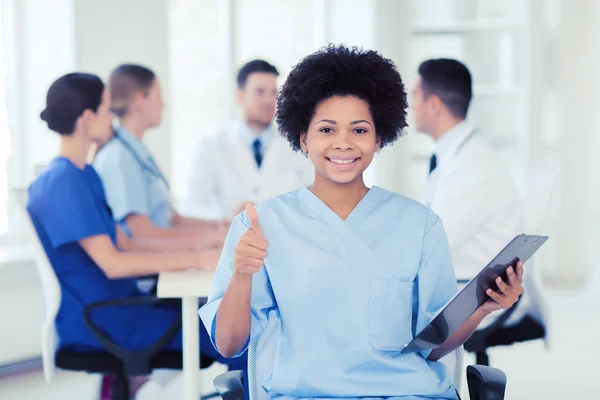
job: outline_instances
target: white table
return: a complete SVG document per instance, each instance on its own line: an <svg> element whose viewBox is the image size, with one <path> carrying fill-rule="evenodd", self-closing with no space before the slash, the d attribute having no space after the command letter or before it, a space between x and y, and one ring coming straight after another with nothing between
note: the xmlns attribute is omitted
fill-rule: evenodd
<svg viewBox="0 0 600 400"><path fill-rule="evenodd" d="M182 326L184 395L184 400L198 400L201 392L199 373L200 367L199 363L200 353L198 303L199 299L208 297L213 278L213 272L208 272L196 270L186 270L182 271L164 272L159 274L157 289L157 296L161 298L182 298Z"/></svg>

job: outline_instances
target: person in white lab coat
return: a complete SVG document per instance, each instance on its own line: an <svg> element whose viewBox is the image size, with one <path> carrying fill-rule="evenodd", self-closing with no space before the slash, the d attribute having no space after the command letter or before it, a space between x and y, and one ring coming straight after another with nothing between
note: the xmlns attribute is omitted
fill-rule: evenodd
<svg viewBox="0 0 600 400"><path fill-rule="evenodd" d="M522 231L521 199L508 167L509 160L502 160L494 151L480 130L465 120L472 96L472 81L470 72L465 65L453 59L432 59L422 63L419 68L419 76L413 88L412 112L417 130L430 136L435 142L435 150L430 160L429 174L424 185L421 200L440 216L446 229L451 249L456 276L459 281L472 279L512 239Z"/></svg>
<svg viewBox="0 0 600 400"><path fill-rule="evenodd" d="M254 60L247 63L239 70L237 78L237 100L242 112L242 119L231 122L220 134L201 141L191 160L187 181L182 190L179 204L181 211L187 215L202 218L230 219L243 209L247 202L255 203L270 197L299 188L310 183L314 174L312 164L305 156L295 153L277 131L273 124L276 103L278 70L272 65L262 60Z"/></svg>

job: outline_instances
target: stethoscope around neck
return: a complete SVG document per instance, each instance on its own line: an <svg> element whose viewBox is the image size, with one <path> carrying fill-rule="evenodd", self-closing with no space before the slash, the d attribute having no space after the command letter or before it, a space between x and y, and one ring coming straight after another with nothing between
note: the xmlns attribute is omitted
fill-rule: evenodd
<svg viewBox="0 0 600 400"><path fill-rule="evenodd" d="M130 153L134 158L143 171L150 173L154 177L158 178L165 187L168 193L170 191L170 186L167 180L161 172L155 166L150 164L143 160L135 150L119 133L116 127L113 131L113 138L119 141Z"/></svg>
<svg viewBox="0 0 600 400"><path fill-rule="evenodd" d="M471 141L470 140L478 134L478 130L477 128L473 128L469 134L464 138L456 148L453 153L453 156L456 156L465 146L467 144Z"/></svg>

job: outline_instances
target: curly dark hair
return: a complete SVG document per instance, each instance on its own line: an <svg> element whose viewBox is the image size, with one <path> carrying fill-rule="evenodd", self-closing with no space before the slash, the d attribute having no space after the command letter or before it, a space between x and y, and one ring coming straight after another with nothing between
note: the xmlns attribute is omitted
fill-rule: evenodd
<svg viewBox="0 0 600 400"><path fill-rule="evenodd" d="M374 121L377 134L381 141L382 148L398 139L407 125L407 96L401 77L392 61L383 57L375 51L340 45L330 45L306 57L294 66L278 94L276 119L280 132L288 141L295 152L300 150L300 136L307 131L308 126L318 104L322 101L331 97L352 95L362 99L368 103Z"/></svg>

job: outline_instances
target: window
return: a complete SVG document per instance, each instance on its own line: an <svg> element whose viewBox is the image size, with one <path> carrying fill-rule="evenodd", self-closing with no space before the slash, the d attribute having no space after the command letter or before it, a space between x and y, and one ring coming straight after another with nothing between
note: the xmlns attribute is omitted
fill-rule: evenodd
<svg viewBox="0 0 600 400"><path fill-rule="evenodd" d="M303 57L314 51L314 12L311 3L304 0L289 0L284 2L277 0L261 0L261 7L256 7L255 1L249 0L236 0L235 22L236 38L234 53L235 57L235 73L242 64L255 58L262 58L276 65L281 74L281 84L292 67Z"/></svg>
<svg viewBox="0 0 600 400"><path fill-rule="evenodd" d="M46 165L57 153L60 141L59 136L49 133L46 125L37 117L44 106L46 92L51 83L59 76L74 69L75 65L73 31L71 23L73 16L71 2L22 2L18 0L0 0L0 245L12 245L21 243L26 239L22 216L14 210L17 206L10 196L10 188L26 188L39 171L40 167Z"/></svg>
<svg viewBox="0 0 600 400"><path fill-rule="evenodd" d="M220 47L224 46L219 35L219 2L215 0L207 0L200 2L193 0L177 0L169 3L169 17L168 21L169 37L169 76L170 94L169 113L171 157L171 184L175 192L179 194L179 189L185 182L189 167L188 162L191 158L196 143L202 136L216 133L219 129L221 113L220 91L223 91L222 83L225 78L222 71Z"/></svg>
<svg viewBox="0 0 600 400"><path fill-rule="evenodd" d="M173 190L178 194L191 167L189 163L196 142L204 136L215 135L236 114L235 97L235 79L238 67L254 58L263 58L275 64L282 75L280 81L284 80L293 65L303 56L313 51L313 10L310 2L303 0L290 0L283 2L276 0L264 0L258 8L252 0L207 0L200 2L196 0L174 0L169 3L169 74L170 93L169 116L172 158L171 173Z"/></svg>

